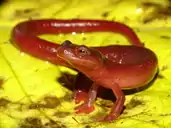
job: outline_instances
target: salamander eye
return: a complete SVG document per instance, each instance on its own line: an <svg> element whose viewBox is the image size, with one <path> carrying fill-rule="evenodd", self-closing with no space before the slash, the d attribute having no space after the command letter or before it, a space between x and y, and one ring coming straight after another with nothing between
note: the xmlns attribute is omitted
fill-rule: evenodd
<svg viewBox="0 0 171 128"><path fill-rule="evenodd" d="M89 50L85 47L83 46L81 46L77 48L77 53L81 56L90 55L90 54Z"/></svg>

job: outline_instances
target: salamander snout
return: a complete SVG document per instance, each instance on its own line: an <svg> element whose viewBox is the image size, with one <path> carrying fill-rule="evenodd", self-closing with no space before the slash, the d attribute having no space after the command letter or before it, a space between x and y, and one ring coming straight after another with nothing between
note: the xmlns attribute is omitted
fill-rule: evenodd
<svg viewBox="0 0 171 128"><path fill-rule="evenodd" d="M64 58L68 56L72 57L74 54L74 50L76 46L77 45L71 44L73 43L68 40L66 40L60 45L62 46L58 47L57 52L57 56Z"/></svg>

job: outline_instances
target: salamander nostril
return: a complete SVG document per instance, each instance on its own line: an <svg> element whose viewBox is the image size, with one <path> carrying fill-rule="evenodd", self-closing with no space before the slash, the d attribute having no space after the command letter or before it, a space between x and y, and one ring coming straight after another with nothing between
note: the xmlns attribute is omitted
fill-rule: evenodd
<svg viewBox="0 0 171 128"><path fill-rule="evenodd" d="M70 45L71 44L72 44L69 40L65 40L62 44L62 47L66 47Z"/></svg>

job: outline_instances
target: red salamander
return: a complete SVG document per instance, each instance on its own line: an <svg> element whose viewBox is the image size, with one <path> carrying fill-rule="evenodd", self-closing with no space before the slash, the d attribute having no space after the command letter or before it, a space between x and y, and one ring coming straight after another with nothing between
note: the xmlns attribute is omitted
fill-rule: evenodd
<svg viewBox="0 0 171 128"><path fill-rule="evenodd" d="M154 77L157 72L158 67L158 63L156 55L149 49L144 47L135 33L132 29L125 25L120 23L111 21L95 20L59 20L50 19L46 20L33 20L22 22L16 25L13 29L11 36L11 38L13 45L22 51L40 59L49 61L54 64L57 64L69 67L75 69L83 74L94 82L88 93L87 99L84 94L80 91L75 94L77 94L75 99L79 101L84 100L83 104L75 108L77 113L91 113L94 109L93 103L94 103L97 93L97 89L101 86L105 88L111 89L116 97L116 101L111 110L110 114L101 120L104 121L111 121L117 119L123 109L125 98L125 96L121 89L135 88L143 86L149 83ZM36 36L43 34L70 33L73 32L115 32L119 33L123 35L129 40L132 45L115 45L99 47L89 47L82 45L73 45L70 41L66 40L62 45L56 44L39 38Z"/></svg>

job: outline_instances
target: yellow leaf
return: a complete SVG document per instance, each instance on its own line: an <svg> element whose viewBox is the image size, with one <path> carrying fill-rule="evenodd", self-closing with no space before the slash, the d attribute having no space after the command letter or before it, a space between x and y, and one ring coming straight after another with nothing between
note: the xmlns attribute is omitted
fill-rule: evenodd
<svg viewBox="0 0 171 128"><path fill-rule="evenodd" d="M96 127L101 128L105 127L126 128L137 128L148 127L152 128L171 127L171 97L171 57L171 43L170 28L168 27L171 21L169 16L165 15L165 19L161 18L163 16L160 11L166 11L169 4L167 0L155 3L155 0L148 1L148 7L144 7L148 10L146 12L143 6L147 4L145 0L141 1L137 0L128 1L128 0L117 1L111 0L99 2L99 0L89 0L85 1L73 0L48 0L50 1L42 0L38 2L34 0L26 1L17 0L13 1L9 1L0 6L0 80L3 79L3 83L0 87L0 128L35 127L70 127ZM13 26L20 21L30 19L30 18L35 19L49 18L68 19L77 18L81 19L86 18L93 19L116 20L127 24L134 28L134 29L146 47L152 49L158 57L159 63L159 77L154 81L150 87L145 90L126 96L125 110L118 120L108 123L103 123L94 122L94 118L107 115L107 110L102 106L103 100L97 99L96 111L87 115L86 114L80 115L75 114L73 109L75 105L72 96L72 92L68 90L58 81L62 76L64 72L68 72L71 76L76 74L76 72L65 67L57 66L30 56L17 50L10 42L10 33ZM73 35L72 34L64 35L46 35L41 37L51 41L60 43L67 39L78 44L85 44L89 46L99 46L113 44L130 44L123 36L112 33L85 33ZM152 18L148 16L154 14ZM148 22L143 22L148 19Z"/></svg>

